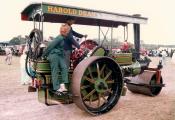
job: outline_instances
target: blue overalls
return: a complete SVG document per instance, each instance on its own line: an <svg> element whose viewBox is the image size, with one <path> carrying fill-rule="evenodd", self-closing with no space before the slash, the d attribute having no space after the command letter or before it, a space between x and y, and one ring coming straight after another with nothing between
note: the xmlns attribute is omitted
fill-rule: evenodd
<svg viewBox="0 0 175 120"><path fill-rule="evenodd" d="M48 46L44 52L42 56L43 57L47 57L50 63L51 71L52 80L53 86L53 90L58 90L60 87L60 80L58 80L58 74L59 68L60 68L62 79L62 83L68 83L68 71L67 66L65 62L64 49L64 37L60 35L58 35Z"/></svg>

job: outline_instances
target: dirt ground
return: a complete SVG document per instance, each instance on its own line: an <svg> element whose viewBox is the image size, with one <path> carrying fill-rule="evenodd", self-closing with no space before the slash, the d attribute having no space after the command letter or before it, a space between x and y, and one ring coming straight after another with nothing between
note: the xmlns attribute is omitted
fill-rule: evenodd
<svg viewBox="0 0 175 120"><path fill-rule="evenodd" d="M74 104L65 105L61 104L52 106L47 106L44 104L38 102L37 97L37 93L34 92L28 93L26 85L20 85L20 74L19 57L13 57L13 61L12 65L8 65L4 64L4 56L0 56L0 71L1 69L0 76L0 120L63 120L67 119L72 120L92 120L90 119L99 120L175 120L175 79L174 74L175 76L175 64L172 64L170 58L167 59L166 66L162 69L162 74L166 87L164 87L159 95L155 97L151 97L139 94L135 94L128 91L126 95L121 97L118 103L111 111L106 114L94 117L81 110ZM150 65L155 67L158 62L158 58L150 58L154 61Z"/></svg>

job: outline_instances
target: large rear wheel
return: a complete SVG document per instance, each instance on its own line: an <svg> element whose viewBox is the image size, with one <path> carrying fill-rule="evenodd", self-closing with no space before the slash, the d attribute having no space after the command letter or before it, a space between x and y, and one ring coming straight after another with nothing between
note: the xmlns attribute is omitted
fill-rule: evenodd
<svg viewBox="0 0 175 120"><path fill-rule="evenodd" d="M100 57L94 56L84 60L78 64L73 73L72 86L73 99L76 105L82 109L93 115L97 115L105 113L112 109L117 103L120 97L123 85L123 83L122 74L119 65L109 57Z"/></svg>

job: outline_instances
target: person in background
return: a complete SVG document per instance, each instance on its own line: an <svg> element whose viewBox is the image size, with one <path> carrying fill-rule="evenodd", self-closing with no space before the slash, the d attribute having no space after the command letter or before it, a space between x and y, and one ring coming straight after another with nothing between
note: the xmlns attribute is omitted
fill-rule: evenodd
<svg viewBox="0 0 175 120"><path fill-rule="evenodd" d="M172 61L174 65L175 63L175 52L173 52L172 55Z"/></svg>
<svg viewBox="0 0 175 120"><path fill-rule="evenodd" d="M66 24L62 24L60 28L60 35L59 35L52 41L50 43L43 53L42 58L44 59L46 56L48 60L49 60L51 68L51 74L53 87L53 91L56 92L60 93L68 90L66 88L65 86L68 82L68 70L67 66L65 62L64 49L64 43L66 40L65 38L68 34L70 30L70 27ZM62 78L62 82L61 84L59 78L58 80L58 75L59 67L61 72Z"/></svg>
<svg viewBox="0 0 175 120"><path fill-rule="evenodd" d="M162 56L162 60L161 58L162 62L162 65L165 65L166 63L166 61L167 53L164 49L161 54Z"/></svg>
<svg viewBox="0 0 175 120"><path fill-rule="evenodd" d="M12 50L8 47L6 47L5 50L6 55L5 62L6 64L11 65L12 63Z"/></svg>
<svg viewBox="0 0 175 120"><path fill-rule="evenodd" d="M129 52L129 42L128 44L127 40L125 40L122 45L121 50L124 52Z"/></svg>
<svg viewBox="0 0 175 120"><path fill-rule="evenodd" d="M20 62L21 76L21 81L20 79L21 85L27 85L31 83L31 79L28 75L26 71L25 64L27 55L27 51L26 48L25 48L22 53L20 57Z"/></svg>
<svg viewBox="0 0 175 120"><path fill-rule="evenodd" d="M73 36L78 37L76 38L81 38L85 37L86 39L87 35L83 35L76 32L72 29L71 25L75 23L75 18L73 17L68 16L66 19L66 25L67 23L70 27L70 32L68 34L64 43L64 49L65 55L65 59L68 69L70 65L70 56L72 52L72 45L73 45L77 48L78 48L79 50L80 46L76 40L74 40Z"/></svg>

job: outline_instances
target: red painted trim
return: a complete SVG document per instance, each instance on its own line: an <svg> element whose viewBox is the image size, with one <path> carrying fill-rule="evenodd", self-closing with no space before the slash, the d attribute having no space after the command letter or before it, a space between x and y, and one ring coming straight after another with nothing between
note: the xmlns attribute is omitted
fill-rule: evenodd
<svg viewBox="0 0 175 120"><path fill-rule="evenodd" d="M23 14L21 14L21 20L28 20L28 16Z"/></svg>

